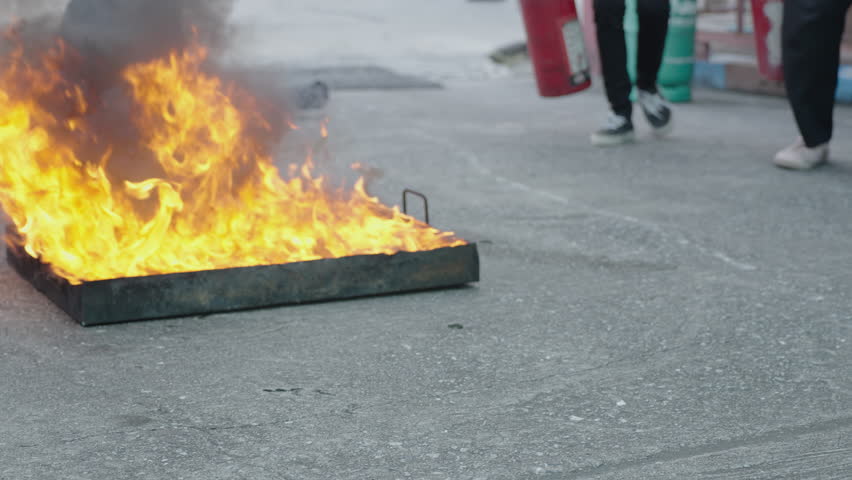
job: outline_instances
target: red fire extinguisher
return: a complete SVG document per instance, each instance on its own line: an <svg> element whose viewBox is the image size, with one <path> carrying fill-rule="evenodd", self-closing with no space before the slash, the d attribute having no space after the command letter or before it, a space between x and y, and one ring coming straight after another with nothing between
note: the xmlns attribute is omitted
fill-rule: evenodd
<svg viewBox="0 0 852 480"><path fill-rule="evenodd" d="M783 81L782 44L783 0L751 0L754 20L754 28L759 70L764 77L774 81Z"/></svg>
<svg viewBox="0 0 852 480"><path fill-rule="evenodd" d="M568 95L587 89L592 85L588 58L584 42L583 31L577 12L574 0L520 0L528 38L528 48L535 72L539 91L542 97L552 97Z"/></svg>

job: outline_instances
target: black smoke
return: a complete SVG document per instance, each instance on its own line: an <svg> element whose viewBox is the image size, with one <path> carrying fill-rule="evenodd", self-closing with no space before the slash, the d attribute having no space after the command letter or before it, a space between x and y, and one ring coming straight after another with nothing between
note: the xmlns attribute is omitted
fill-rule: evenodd
<svg viewBox="0 0 852 480"><path fill-rule="evenodd" d="M107 85L128 65L166 56L171 51L183 49L193 42L198 41L210 49L214 57L227 46L228 34L228 18L233 8L234 0L71 0L65 9L58 34L86 61L87 80Z"/></svg>

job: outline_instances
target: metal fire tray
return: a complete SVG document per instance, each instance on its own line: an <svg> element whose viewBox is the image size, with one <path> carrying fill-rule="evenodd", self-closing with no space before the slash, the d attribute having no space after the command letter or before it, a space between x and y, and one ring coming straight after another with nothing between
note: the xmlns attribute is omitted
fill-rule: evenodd
<svg viewBox="0 0 852 480"><path fill-rule="evenodd" d="M52 273L48 266L31 256L20 247L7 246L7 261L17 272L83 326L88 326L241 310L451 287L479 281L479 259L476 244L418 252L402 252L392 255L365 255L294 263L126 278L90 282L74 285Z"/></svg>

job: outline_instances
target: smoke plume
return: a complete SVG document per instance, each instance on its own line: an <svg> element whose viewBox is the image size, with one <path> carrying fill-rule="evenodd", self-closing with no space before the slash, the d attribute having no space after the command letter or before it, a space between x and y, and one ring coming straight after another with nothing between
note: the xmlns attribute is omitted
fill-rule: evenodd
<svg viewBox="0 0 852 480"><path fill-rule="evenodd" d="M233 0L71 0L64 12L60 33L65 40L86 58L95 59L107 67L117 69L126 65L164 56L170 51L184 47L196 39L214 51L224 47L227 39L227 20L233 7Z"/></svg>

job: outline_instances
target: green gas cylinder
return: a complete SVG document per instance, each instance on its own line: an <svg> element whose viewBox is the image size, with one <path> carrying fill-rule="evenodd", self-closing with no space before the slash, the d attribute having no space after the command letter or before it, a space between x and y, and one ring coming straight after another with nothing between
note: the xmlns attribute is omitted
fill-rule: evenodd
<svg viewBox="0 0 852 480"><path fill-rule="evenodd" d="M691 101L691 86L694 66L697 0L671 0L671 13L662 66L658 76L658 85L663 96L668 100L675 103ZM625 35L628 57L628 70L631 78L635 83L638 40L638 16L636 10L636 0L626 0L626 10L624 22Z"/></svg>

